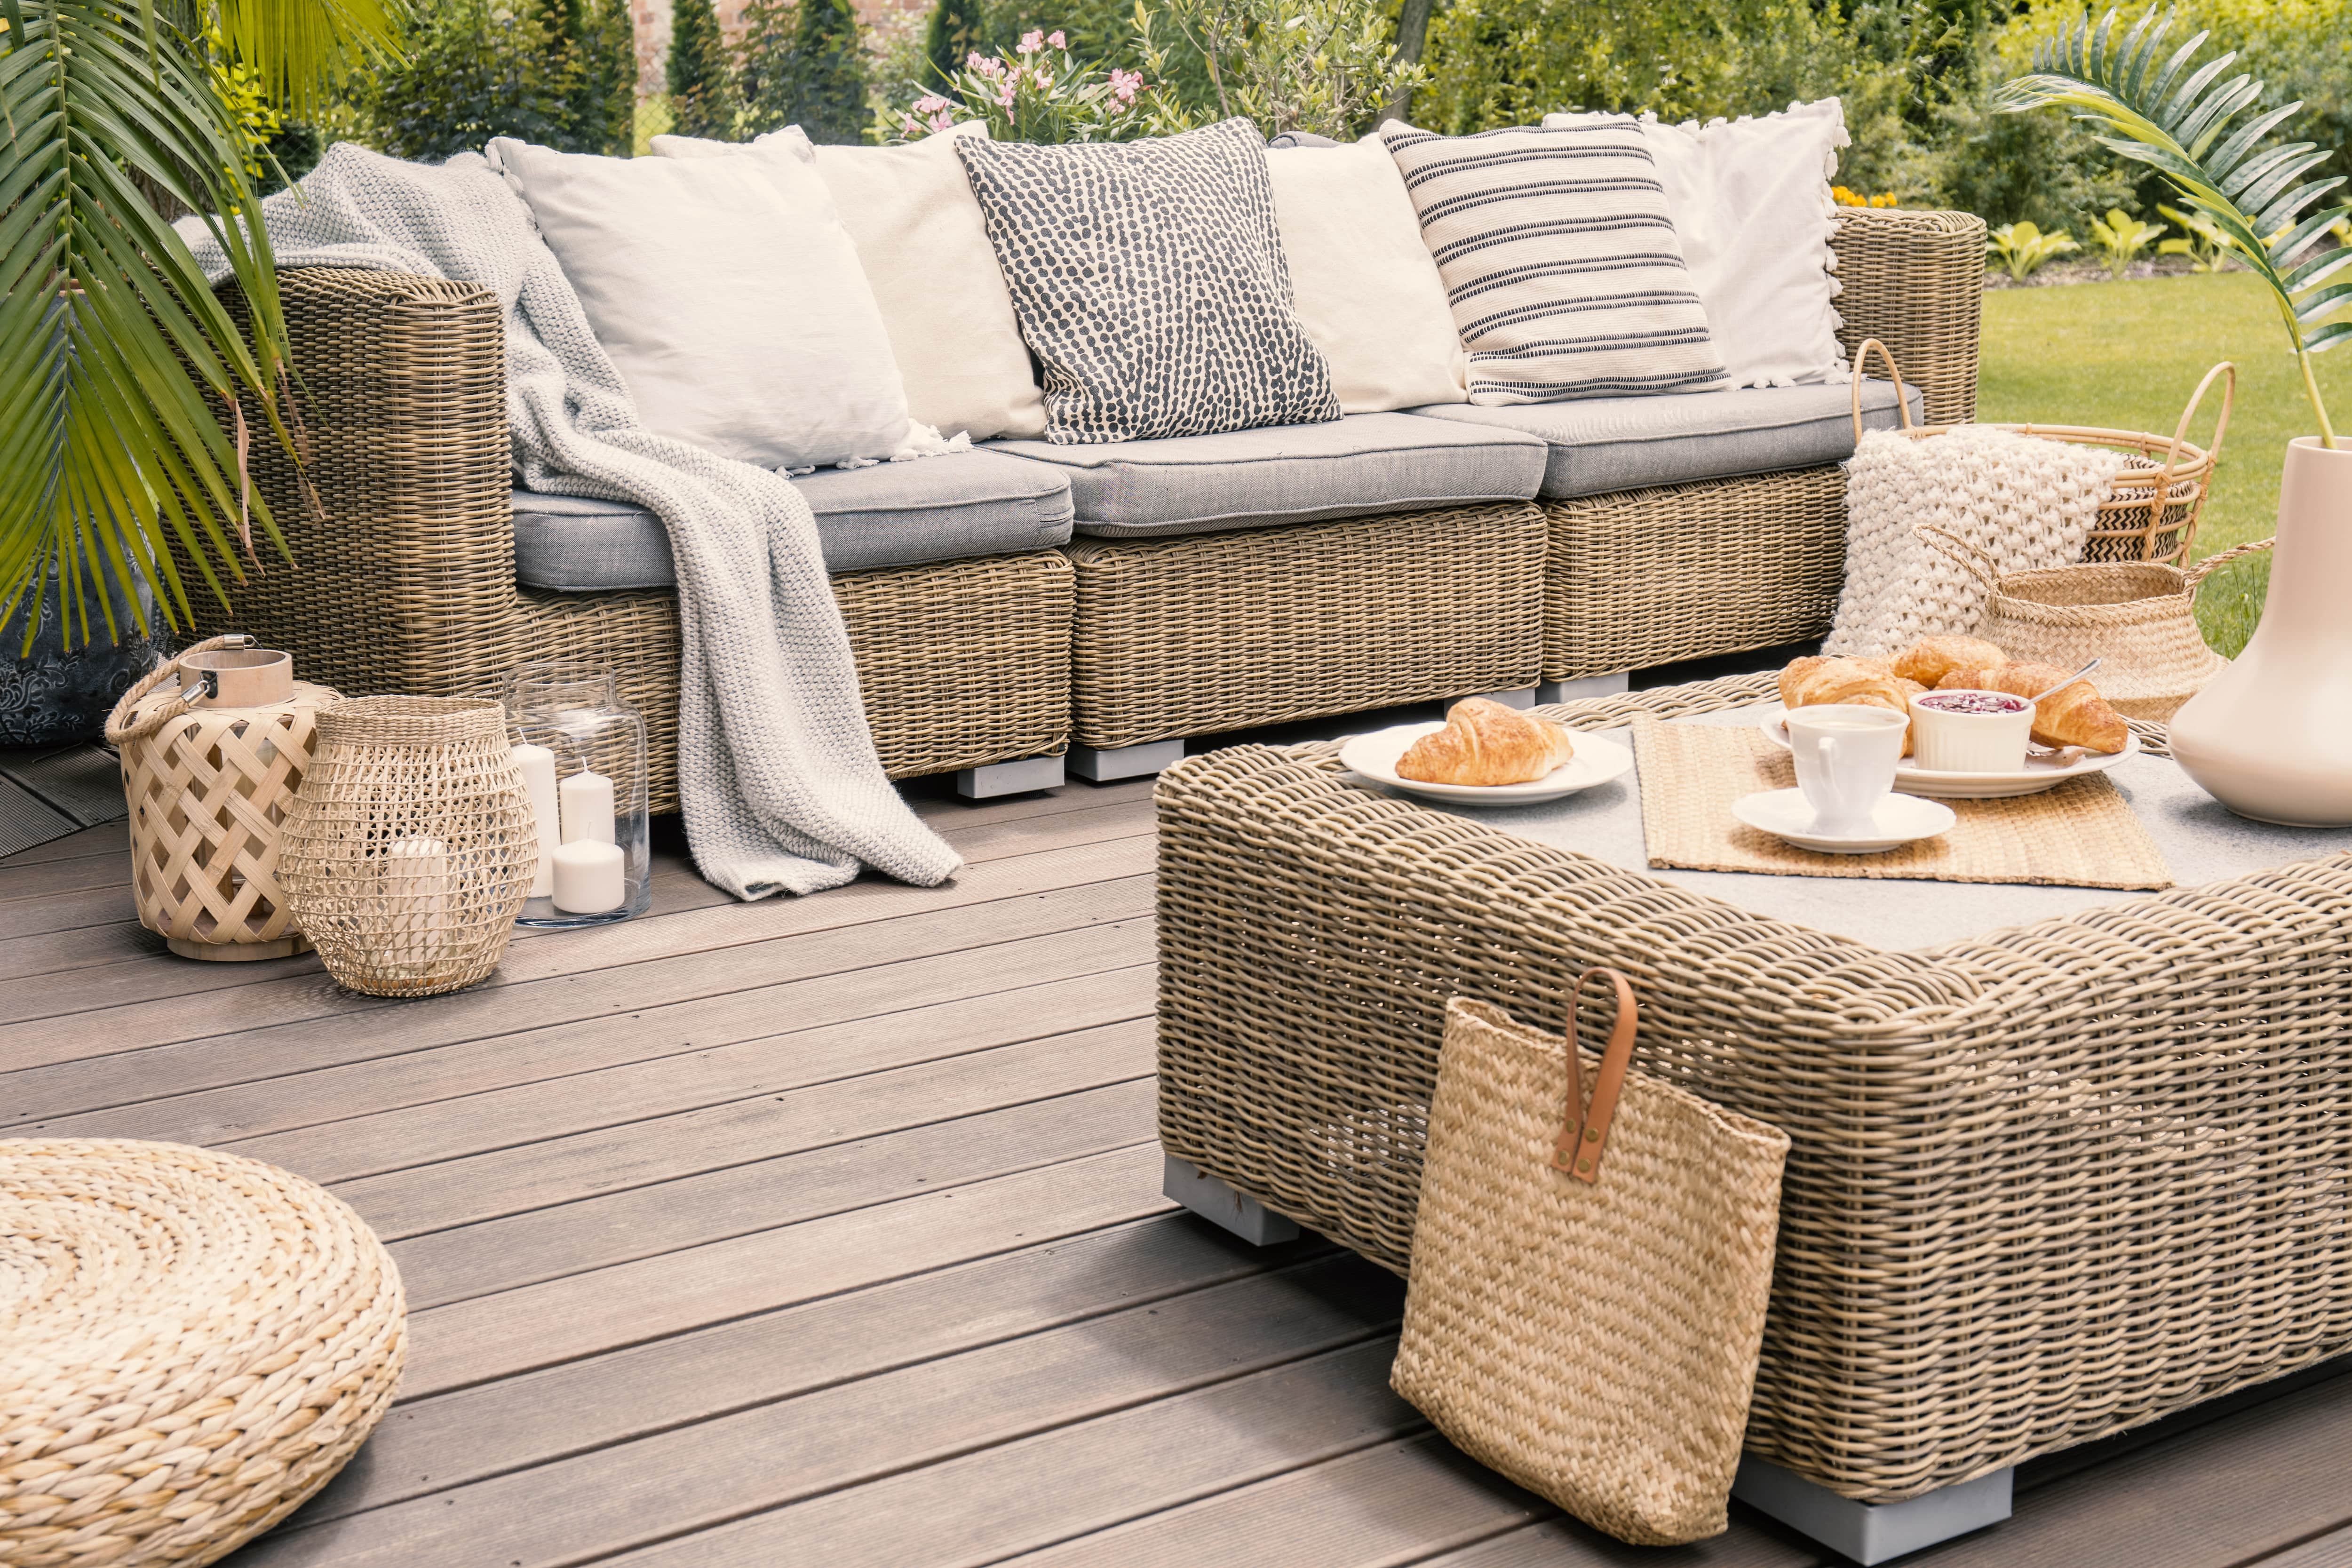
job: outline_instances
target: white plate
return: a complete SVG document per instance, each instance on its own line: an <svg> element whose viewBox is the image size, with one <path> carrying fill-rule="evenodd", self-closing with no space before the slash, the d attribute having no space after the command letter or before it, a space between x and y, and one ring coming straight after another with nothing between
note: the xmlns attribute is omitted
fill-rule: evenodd
<svg viewBox="0 0 2352 1568"><path fill-rule="evenodd" d="M1633 754L1622 744L1578 732L1573 738L1575 753L1571 760L1543 778L1520 784L1482 786L1431 783L1402 778L1395 773L1395 764L1416 740L1444 728L1443 721L1425 721L1363 734L1346 741L1339 754L1342 764L1360 774L1392 787L1432 799L1485 805L1524 805L1551 801L1621 777L1633 767Z"/></svg>
<svg viewBox="0 0 2352 1568"><path fill-rule="evenodd" d="M1914 766L1907 759L1898 765L1894 788L1913 795L1953 799L1991 799L2021 796L2050 789L2070 779L2105 772L2139 752L2137 734L2130 733L2125 750L2113 754L2084 752L2068 763L2029 756L2024 771L2013 773L1967 773L1931 771ZM1777 707L1759 716L1759 729L1785 749L1790 745L1783 722L1786 709Z"/></svg>
<svg viewBox="0 0 2352 1568"><path fill-rule="evenodd" d="M1956 820L1954 812L1942 803L1901 794L1888 795L1874 810L1869 828L1857 832L1827 835L1814 831L1816 814L1797 788L1750 794L1733 802L1731 811L1739 821L1799 847L1826 853L1865 854L1880 852L1948 831Z"/></svg>

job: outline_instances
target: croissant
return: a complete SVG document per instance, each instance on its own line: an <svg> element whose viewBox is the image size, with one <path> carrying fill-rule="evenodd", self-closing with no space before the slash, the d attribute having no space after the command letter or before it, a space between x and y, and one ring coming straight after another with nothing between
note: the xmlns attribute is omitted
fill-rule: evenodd
<svg viewBox="0 0 2352 1568"><path fill-rule="evenodd" d="M1791 661L1779 679L1783 705L1790 708L1843 703L1855 703L1884 707L1908 715L1909 698L1929 689L1924 684L1891 674L1887 660L1876 658L1832 658L1809 657ZM1902 754L1909 754L1912 748L1910 732L1906 730Z"/></svg>
<svg viewBox="0 0 2352 1568"><path fill-rule="evenodd" d="M1954 668L1990 668L2008 663L2008 657L1999 647L1982 639L1964 635L1926 637L1895 658L1892 673L1932 688Z"/></svg>
<svg viewBox="0 0 2352 1568"><path fill-rule="evenodd" d="M1398 776L1420 782L1488 786L1530 782L1542 778L1572 759L1575 751L1568 730L1486 699L1466 699L1449 711L1444 728L1419 738L1395 764Z"/></svg>
<svg viewBox="0 0 2352 1568"><path fill-rule="evenodd" d="M2122 752L2128 743L2130 731L2126 721L2086 680L2077 679L2038 702L2032 733L2033 741L2048 746L2079 746L2105 754ZM2030 698L2066 680L2069 671L2059 667L2027 663L2008 663L1990 668L1954 668L1937 682L1939 689L1975 688Z"/></svg>

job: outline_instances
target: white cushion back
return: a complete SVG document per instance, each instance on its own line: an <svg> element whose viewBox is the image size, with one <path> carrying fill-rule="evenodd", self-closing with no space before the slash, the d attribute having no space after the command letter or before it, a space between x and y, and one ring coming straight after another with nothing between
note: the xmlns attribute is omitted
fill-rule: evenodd
<svg viewBox="0 0 2352 1568"><path fill-rule="evenodd" d="M789 468L892 456L907 445L909 429L906 395L873 293L825 186L810 165L785 153L759 158L619 159L569 153L499 137L489 143L489 154L523 197L580 297L590 323L626 382L646 428L764 468Z"/></svg>

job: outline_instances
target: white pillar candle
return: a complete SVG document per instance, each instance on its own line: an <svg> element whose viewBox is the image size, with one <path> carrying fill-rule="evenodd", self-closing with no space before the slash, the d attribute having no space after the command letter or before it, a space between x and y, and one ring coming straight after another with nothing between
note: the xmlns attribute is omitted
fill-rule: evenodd
<svg viewBox="0 0 2352 1568"><path fill-rule="evenodd" d="M559 846L553 853L553 904L561 911L582 914L605 912L621 908L625 897L624 853L616 845L591 840L576 840Z"/></svg>
<svg viewBox="0 0 2352 1568"><path fill-rule="evenodd" d="M561 801L562 843L590 842L612 844L615 841L614 791L611 778L593 771L580 773L562 780L559 789Z"/></svg>
<svg viewBox="0 0 2352 1568"><path fill-rule="evenodd" d="M527 743L512 747L511 757L522 775L535 823L539 857L538 867L528 895L532 898L548 897L552 893L552 853L561 842L558 799L553 752L546 747Z"/></svg>
<svg viewBox="0 0 2352 1568"><path fill-rule="evenodd" d="M391 843L384 851L379 878L394 936L411 951L405 956L425 959L436 945L433 933L446 931L454 904L450 858L445 842L425 837L407 837Z"/></svg>

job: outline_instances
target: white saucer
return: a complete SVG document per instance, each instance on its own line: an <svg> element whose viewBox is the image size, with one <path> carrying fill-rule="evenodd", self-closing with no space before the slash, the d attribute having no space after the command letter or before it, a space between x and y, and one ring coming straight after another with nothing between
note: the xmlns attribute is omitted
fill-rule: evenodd
<svg viewBox="0 0 2352 1568"><path fill-rule="evenodd" d="M1339 756L1342 764L1360 774L1392 787L1434 800L1494 806L1532 805L1555 800L1620 777L1633 768L1633 752L1622 744L1582 733L1573 735L1575 753L1571 760L1542 778L1520 784L1482 786L1431 783L1403 778L1395 773L1395 764L1416 740L1444 728L1443 721L1429 721L1395 727L1350 738L1343 744Z"/></svg>
<svg viewBox="0 0 2352 1568"><path fill-rule="evenodd" d="M1953 799L1996 799L2026 795L2050 789L2073 778L2105 772L2140 752L2137 733L2130 733L2125 750L2113 754L2084 752L2063 762L2052 758L2029 756L2024 769L2019 772L1975 773L1932 771L1915 766L1908 758L1898 764L1895 788L1912 795ZM1775 707L1759 715L1757 725L1766 736L1785 749L1790 744L1783 723L1786 709Z"/></svg>
<svg viewBox="0 0 2352 1568"><path fill-rule="evenodd" d="M1941 834L1955 825L1955 813L1942 803L1901 794L1889 795L1874 807L1870 826L1859 832L1835 835L1814 832L1816 814L1798 788L1748 794L1732 803L1731 811L1741 822L1801 847L1833 854L1873 854Z"/></svg>

